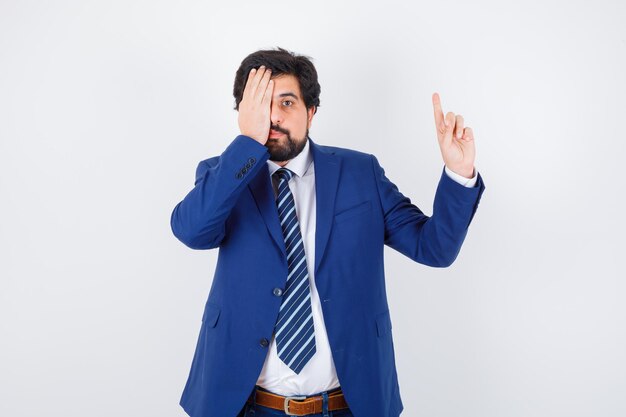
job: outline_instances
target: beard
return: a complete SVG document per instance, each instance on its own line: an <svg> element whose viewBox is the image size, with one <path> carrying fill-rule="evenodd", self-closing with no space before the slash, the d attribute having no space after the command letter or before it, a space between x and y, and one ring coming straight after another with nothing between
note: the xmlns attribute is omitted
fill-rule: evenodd
<svg viewBox="0 0 626 417"><path fill-rule="evenodd" d="M304 148L308 139L309 130L307 128L304 138L300 139L294 139L288 130L272 125L271 129L285 134L285 137L276 139L270 137L266 143L266 146L270 155L270 160L276 162L281 162L288 161L296 157Z"/></svg>

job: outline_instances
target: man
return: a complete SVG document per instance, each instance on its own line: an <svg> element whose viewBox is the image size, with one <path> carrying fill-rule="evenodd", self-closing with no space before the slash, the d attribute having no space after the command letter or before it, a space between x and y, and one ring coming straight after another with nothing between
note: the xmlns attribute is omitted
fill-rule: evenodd
<svg viewBox="0 0 626 417"><path fill-rule="evenodd" d="M220 417L282 415L397 417L403 409L398 386L393 348L391 319L385 292L383 252L385 243L419 263L437 267L448 267L457 256L484 189L482 179L474 170L475 147L472 129L464 126L464 118L449 111L444 118L438 94L433 94L435 125L445 166L435 196L433 215L429 218L398 191L372 154L317 144L307 135L319 103L320 88L315 69L309 58L280 49L257 51L244 59L236 74L234 90L240 133L220 155L203 161L197 166L195 186L173 210L170 224L176 237L192 249L220 248L215 274L204 311L200 333L189 375L180 404L191 417Z"/></svg>

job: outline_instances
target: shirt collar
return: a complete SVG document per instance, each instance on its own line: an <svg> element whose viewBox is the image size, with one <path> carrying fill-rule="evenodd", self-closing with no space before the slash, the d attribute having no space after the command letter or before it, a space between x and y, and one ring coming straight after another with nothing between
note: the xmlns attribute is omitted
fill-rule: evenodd
<svg viewBox="0 0 626 417"><path fill-rule="evenodd" d="M302 177L308 170L313 160L310 149L309 140L307 137L305 146L301 152L294 158L287 163L285 167L292 171L296 176ZM281 167L273 161L267 160L270 176L271 176Z"/></svg>

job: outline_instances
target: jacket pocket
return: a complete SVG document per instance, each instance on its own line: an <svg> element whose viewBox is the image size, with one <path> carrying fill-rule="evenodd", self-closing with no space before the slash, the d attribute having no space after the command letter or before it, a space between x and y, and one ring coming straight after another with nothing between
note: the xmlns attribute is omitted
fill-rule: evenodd
<svg viewBox="0 0 626 417"><path fill-rule="evenodd" d="M205 325L211 327L215 327L219 318L221 310L219 307L213 304L207 304L205 308L202 320Z"/></svg>
<svg viewBox="0 0 626 417"><path fill-rule="evenodd" d="M336 214L334 220L337 224L341 222L352 217L371 210L371 201L367 200L360 203L356 205L346 209Z"/></svg>
<svg viewBox="0 0 626 417"><path fill-rule="evenodd" d="M376 322L377 334L379 338L391 332L392 326L389 309L384 312L380 313L376 315Z"/></svg>

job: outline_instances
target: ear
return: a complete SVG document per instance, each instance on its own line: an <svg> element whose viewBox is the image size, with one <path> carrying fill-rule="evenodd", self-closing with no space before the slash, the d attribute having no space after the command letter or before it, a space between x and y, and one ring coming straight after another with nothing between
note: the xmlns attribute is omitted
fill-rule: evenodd
<svg viewBox="0 0 626 417"><path fill-rule="evenodd" d="M316 107L312 106L307 110L307 120L308 118L307 128L310 128L312 121L314 115L316 111Z"/></svg>

